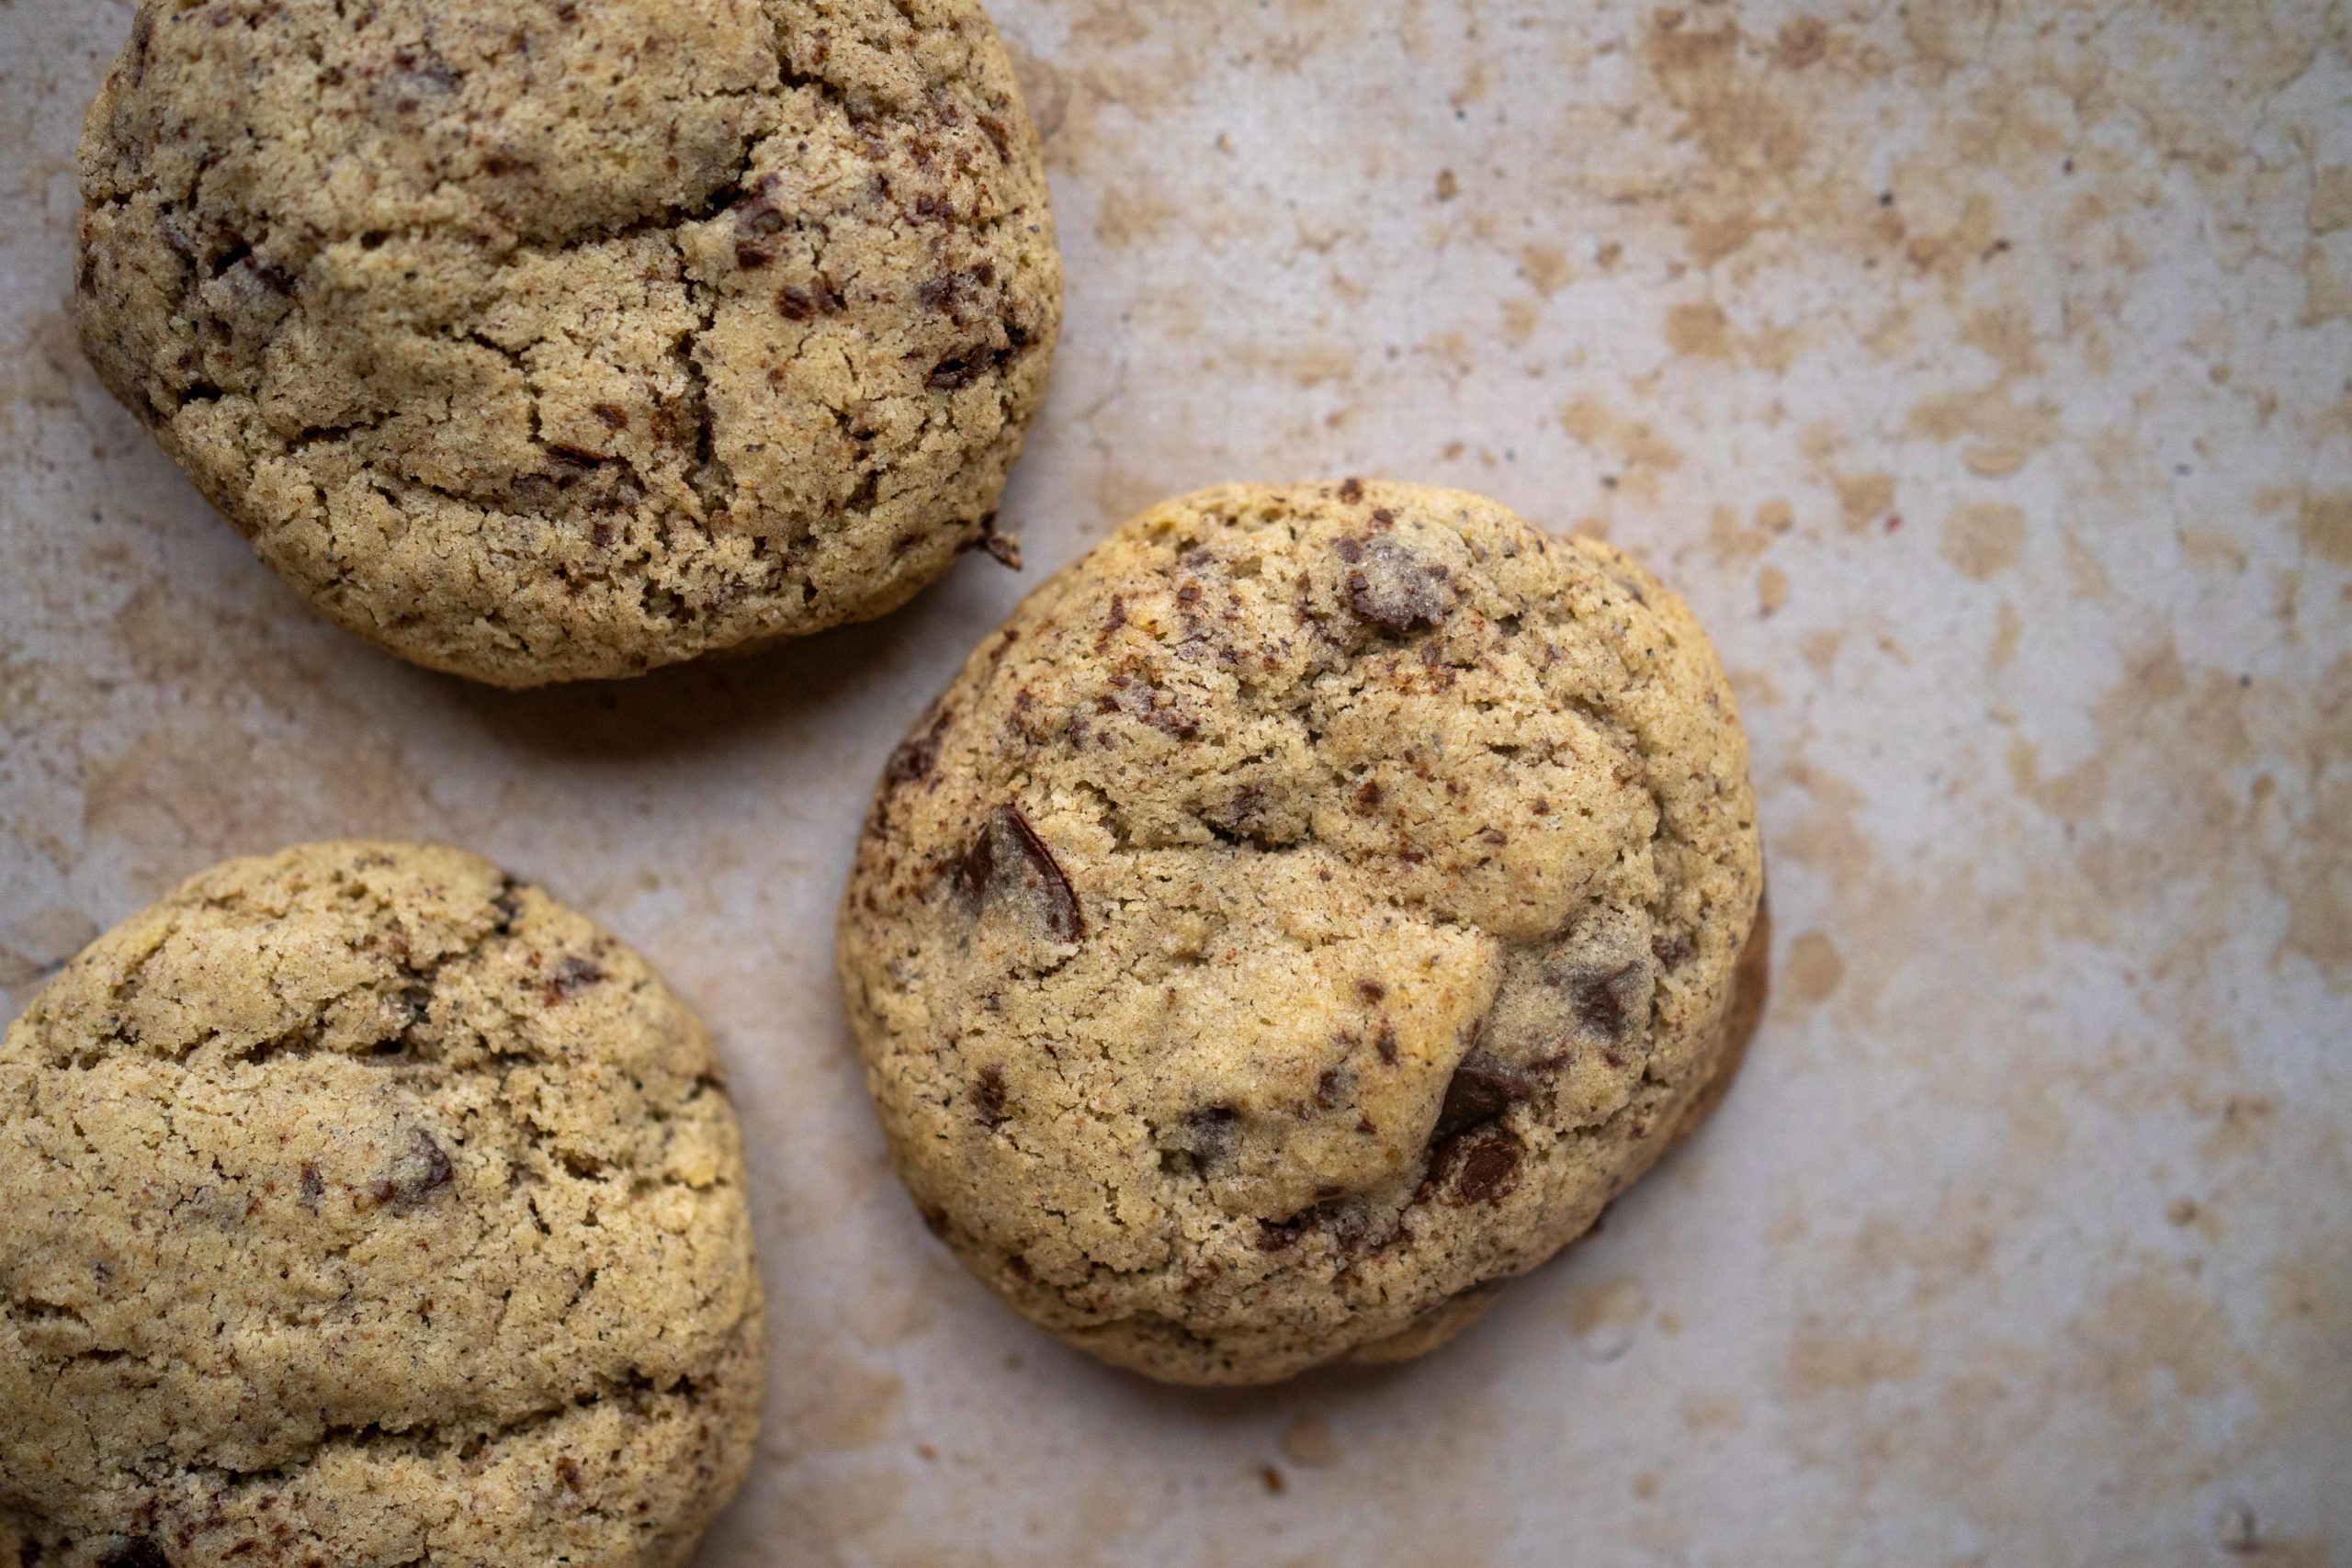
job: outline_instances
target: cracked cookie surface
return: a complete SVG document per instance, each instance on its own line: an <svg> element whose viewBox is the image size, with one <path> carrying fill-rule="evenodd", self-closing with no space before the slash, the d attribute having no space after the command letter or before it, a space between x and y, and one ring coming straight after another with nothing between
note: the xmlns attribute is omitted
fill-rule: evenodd
<svg viewBox="0 0 2352 1568"><path fill-rule="evenodd" d="M1154 508L1044 585L980 648L890 762L863 836L842 908L839 967L895 1164L932 1227L1020 1312L1101 1358L1175 1382L1261 1382L1344 1356L1387 1359L1429 1349L1475 1317L1492 1282L1527 1270L1567 1243L1709 1107L1744 1039L1736 976L1754 973L1761 872L1744 739L1718 660L1686 608L1642 568L1603 543L1546 536L1496 503L1453 491L1357 482L1212 490Z"/></svg>
<svg viewBox="0 0 2352 1568"><path fill-rule="evenodd" d="M101 377L272 566L338 623L413 660L505 685L629 674L715 649L749 647L888 611L992 533L995 502L1042 392L1059 319L1059 271L1036 140L1000 42L975 0L146 0L89 114L82 144L81 338Z"/></svg>
<svg viewBox="0 0 2352 1568"><path fill-rule="evenodd" d="M739 1134L705 1030L638 955L588 920L469 853L403 845L342 842L222 863L103 937L53 978L0 1043L0 1562L126 1567L680 1562L746 1472L762 1395L762 1298L752 1258Z"/></svg>

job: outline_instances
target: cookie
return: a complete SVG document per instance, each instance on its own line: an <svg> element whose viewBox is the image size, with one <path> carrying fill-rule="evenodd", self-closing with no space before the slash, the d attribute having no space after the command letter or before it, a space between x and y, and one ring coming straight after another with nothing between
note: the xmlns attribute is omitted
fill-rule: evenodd
<svg viewBox="0 0 2352 1568"><path fill-rule="evenodd" d="M992 534L997 497L1041 396L1058 325L1060 277L1037 141L1001 44L976 0L141 0L129 40L89 111L81 151L80 333L97 372L271 566L337 623L412 660L507 686L630 674L713 650L747 648L887 612Z"/></svg>
<svg viewBox="0 0 2352 1568"><path fill-rule="evenodd" d="M1762 875L1744 737L1717 658L1682 603L1607 544L1547 536L1495 502L1452 491L1351 480L1338 485L1222 488L1159 505L1045 584L978 651L890 761L856 854L840 923L840 976L898 1170L933 1228L1019 1312L1103 1359L1175 1382L1265 1382L1338 1358L1391 1359L1427 1350L1475 1318L1493 1283L1529 1270L1575 1237L1708 1106L1742 1043L1734 975L1755 933Z"/></svg>
<svg viewBox="0 0 2352 1568"><path fill-rule="evenodd" d="M0 1043L0 1535L29 1562L127 1568L681 1563L749 1466L763 1389L762 1295L753 1262L739 1134L705 1030L639 956L591 922L469 853L396 844L334 842L216 866L100 939L52 979Z"/></svg>

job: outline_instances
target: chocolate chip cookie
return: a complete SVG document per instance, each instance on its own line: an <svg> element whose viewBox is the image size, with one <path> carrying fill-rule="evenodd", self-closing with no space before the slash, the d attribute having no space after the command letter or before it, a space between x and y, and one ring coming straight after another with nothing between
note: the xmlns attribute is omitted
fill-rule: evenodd
<svg viewBox="0 0 2352 1568"><path fill-rule="evenodd" d="M338 623L410 660L507 686L622 674L882 614L943 572L961 547L995 543L992 509L1042 392L1059 320L1059 270L1036 139L1001 44L976 0L141 0L128 43L89 111L81 153L80 333L99 375L272 566Z"/></svg>
<svg viewBox="0 0 2352 1568"><path fill-rule="evenodd" d="M1687 609L1649 573L1604 543L1547 536L1494 502L1441 489L1352 482L1213 490L1156 507L1046 584L979 649L890 761L856 856L841 919L840 973L899 1171L933 1229L1018 1311L1104 1359L1179 1382L1262 1382L1349 1355L1377 1359L1428 1349L1474 1317L1487 1286L1532 1269L1576 1236L1706 1108L1737 1051L1735 975L1755 932L1762 875L1744 739L1719 662Z"/></svg>
<svg viewBox="0 0 2352 1568"><path fill-rule="evenodd" d="M704 1029L639 957L585 919L469 853L402 845L339 842L223 863L103 937L57 976L0 1041L0 1561L127 1568L681 1563L748 1467L762 1394L762 1297L753 1265L739 1133Z"/></svg>

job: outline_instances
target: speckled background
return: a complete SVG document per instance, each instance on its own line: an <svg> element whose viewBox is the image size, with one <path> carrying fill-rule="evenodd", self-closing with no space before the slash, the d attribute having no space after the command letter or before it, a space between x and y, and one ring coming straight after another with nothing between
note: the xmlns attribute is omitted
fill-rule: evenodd
<svg viewBox="0 0 2352 1568"><path fill-rule="evenodd" d="M761 659L615 685L505 696L401 667L322 625L247 555L78 361L68 316L80 109L129 23L123 0L0 0L0 979L11 1009L96 931L216 857L351 832L435 837L482 849L600 916L650 954L718 1029L751 1139L777 1355L758 1473L705 1555L707 1564L2352 1563L2352 8L2314 0L1641 6L1367 0L1000 0L1048 152L1069 276L1069 324L1048 406L1004 508L1032 563L1019 579L976 557L900 615ZM1717 637L1749 722L1775 889L1776 995L1748 1069L1716 1122L1460 1344L1422 1365L1256 1393L1172 1393L1092 1367L1012 1320L929 1240L887 1172L835 1001L829 927L867 785L903 727L1025 586L1150 500L1206 482L1355 472L1461 484L1640 551L1682 588Z"/></svg>

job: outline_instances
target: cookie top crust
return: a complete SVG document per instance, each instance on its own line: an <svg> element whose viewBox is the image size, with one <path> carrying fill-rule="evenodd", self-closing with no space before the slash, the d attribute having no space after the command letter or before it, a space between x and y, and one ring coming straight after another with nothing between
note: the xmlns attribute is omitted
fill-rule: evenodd
<svg viewBox="0 0 2352 1568"><path fill-rule="evenodd" d="M1642 568L1603 543L1547 537L1497 503L1456 491L1350 480L1346 484L1216 489L1155 507L1045 585L979 649L891 761L866 826L842 912L841 972L876 1101L903 1177L935 1229L1020 1311L1107 1359L1181 1382L1259 1382L1388 1342L1487 1282L1524 1270L1574 1237L1684 1124L1725 1061L1724 1019L1762 883L1745 743L1720 665L1686 608Z"/></svg>
<svg viewBox="0 0 2352 1568"><path fill-rule="evenodd" d="M1060 276L1037 141L1000 41L975 0L147 0L88 115L81 152L80 331L98 373L268 562L337 622L410 660L507 686L622 674L884 613L989 536L998 493L1040 397L1058 326Z"/></svg>
<svg viewBox="0 0 2352 1568"><path fill-rule="evenodd" d="M763 1388L762 1300L749 1224L740 1134L705 1030L637 954L587 919L469 853L393 843L331 843L220 864L101 938L52 979L0 1043L0 1537L42 1564L237 1565L681 1562L748 1469Z"/></svg>

